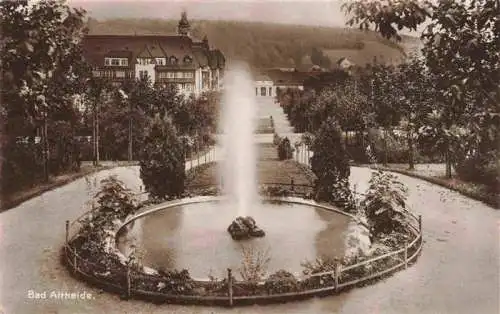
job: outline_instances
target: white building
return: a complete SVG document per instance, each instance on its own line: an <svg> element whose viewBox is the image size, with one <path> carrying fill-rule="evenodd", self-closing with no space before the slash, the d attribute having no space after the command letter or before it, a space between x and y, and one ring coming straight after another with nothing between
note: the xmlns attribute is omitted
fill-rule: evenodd
<svg viewBox="0 0 500 314"><path fill-rule="evenodd" d="M84 57L93 66L93 76L106 78L117 84L130 79L137 79L148 76L153 84L169 84L176 85L181 93L199 95L202 91L219 90L222 86L225 64L225 57L219 49L210 49L207 37L200 41L194 40L190 35L190 26L185 12L183 13L179 22L177 35L89 35L84 38L83 43Z"/></svg>

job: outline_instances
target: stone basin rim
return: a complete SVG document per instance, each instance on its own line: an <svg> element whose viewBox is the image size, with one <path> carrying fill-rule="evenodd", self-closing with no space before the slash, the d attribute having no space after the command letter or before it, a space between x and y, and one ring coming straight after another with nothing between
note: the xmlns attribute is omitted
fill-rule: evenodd
<svg viewBox="0 0 500 314"><path fill-rule="evenodd" d="M122 229L132 222L140 218L142 218L158 211L184 205L221 201L229 199L227 196L197 196L197 197L177 199L177 200L168 201L158 204L148 206L138 213L125 219L125 220L118 228L116 234L117 235L121 233ZM343 211L330 205L316 202L312 200L309 200L297 197L284 197L267 196L259 198L264 201L273 201L285 203L303 205L320 208L325 210L330 211L349 217L354 221L367 227L367 225L354 215Z"/></svg>

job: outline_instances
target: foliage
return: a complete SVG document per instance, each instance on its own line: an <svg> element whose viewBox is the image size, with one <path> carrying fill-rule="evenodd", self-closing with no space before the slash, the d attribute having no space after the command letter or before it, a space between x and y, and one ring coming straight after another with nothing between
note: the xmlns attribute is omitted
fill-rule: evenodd
<svg viewBox="0 0 500 314"><path fill-rule="evenodd" d="M421 36L424 43L422 51L428 70L437 91L432 118L424 121L419 141L424 141L427 146L434 146L446 156L447 176L451 177L451 163L498 157L498 104L500 100L500 88L495 80L500 74L498 65L500 58L500 24L497 19L500 14L500 5L498 1L490 0L462 1L385 1L385 7L376 1L368 1L354 0L345 6L346 12L353 15L348 24L359 23L364 29L371 23L376 24L376 30L386 37L398 37L394 24L400 29L405 28L414 29L428 19L428 24ZM495 154L489 155L489 150L494 150ZM471 159L467 155L476 155Z"/></svg>
<svg viewBox="0 0 500 314"><path fill-rule="evenodd" d="M406 208L406 197L407 189L394 175L380 171L373 173L369 183L369 187L362 202L363 206L371 228L371 236L378 237L383 234L389 234L394 231L405 227L407 224L405 216Z"/></svg>
<svg viewBox="0 0 500 314"><path fill-rule="evenodd" d="M286 293L298 291L300 288L299 282L292 273L285 270L279 270L268 277L265 282L264 286L268 293L271 294Z"/></svg>
<svg viewBox="0 0 500 314"><path fill-rule="evenodd" d="M250 282L256 283L262 279L266 274L268 265L270 260L269 249L265 250L258 249L253 246L247 246L241 245L242 258L241 265L239 271L241 276L243 280Z"/></svg>
<svg viewBox="0 0 500 314"><path fill-rule="evenodd" d="M161 280L156 287L158 292L178 294L186 294L192 292L193 288L191 283L192 279L188 271L189 270L184 269L180 271L176 270L170 270L166 271L162 269L158 270Z"/></svg>
<svg viewBox="0 0 500 314"><path fill-rule="evenodd" d="M278 156L279 160L285 160L293 158L293 153L294 149L292 147L290 141L286 136L285 138L281 139L281 140L278 145Z"/></svg>
<svg viewBox="0 0 500 314"><path fill-rule="evenodd" d="M273 138L273 144L275 145L279 145L281 141L281 137L276 133L274 133Z"/></svg>
<svg viewBox="0 0 500 314"><path fill-rule="evenodd" d="M347 15L351 15L346 24L351 26L356 25L363 30L368 30L371 23L375 23L375 31L379 32L383 37L390 38L394 37L400 41L402 36L398 35L398 30L405 28L412 30L416 30L419 25L423 23L430 14L429 10L430 5L430 1L421 1L417 0L413 1L405 1L387 0L383 1L375 0L352 0L346 2L342 5L342 9L346 12Z"/></svg>
<svg viewBox="0 0 500 314"><path fill-rule="evenodd" d="M145 138L143 149L140 156L140 176L144 183L146 191L153 197L163 198L180 196L184 190L185 171L184 154L184 149L182 143L178 137L171 121L167 118L161 118L157 115L154 119L149 129Z"/></svg>
<svg viewBox="0 0 500 314"><path fill-rule="evenodd" d="M300 264L304 269L303 271L304 275L310 275L318 273L329 272L333 272L338 261L336 258L332 258L323 256L324 257L318 257L313 261L306 261Z"/></svg>
<svg viewBox="0 0 500 314"><path fill-rule="evenodd" d="M125 187L123 183L114 176L101 180L101 187L94 197L98 205L96 208L94 208L91 215L87 217L81 222L82 226L79 233L81 237L85 238L85 242L82 246L89 256L97 252L105 252L106 241L114 239L114 235L108 230L113 230L116 219L122 220L137 210L138 206L134 197L130 190Z"/></svg>
<svg viewBox="0 0 500 314"><path fill-rule="evenodd" d="M348 158L342 139L340 128L337 122L333 118L329 118L323 124L318 133L312 149L314 154L312 158L312 172L316 175L317 179L315 183L315 191L316 199L322 201L329 201L334 202L338 200L338 192L349 188L347 181L350 173Z"/></svg>
<svg viewBox="0 0 500 314"><path fill-rule="evenodd" d="M50 0L30 4L26 1L4 1L0 3L0 11L2 35L2 61L0 65L2 74L1 94L2 104L0 115L2 122L2 150L9 153L4 154L2 178L2 193L7 194L18 188L23 188L48 179L50 168L57 171L71 169L75 160L73 150L69 148L73 145L72 138L79 122L79 113L73 103L81 92L85 80L88 76L88 70L82 61L79 42L85 32L84 21L84 11L72 9L62 2ZM41 141L36 140L36 136L41 136ZM17 180L19 184L9 184ZM19 142L24 140L28 145Z"/></svg>
<svg viewBox="0 0 500 314"><path fill-rule="evenodd" d="M105 214L109 214L119 219L123 219L134 212L137 206L135 204L134 197L131 191L124 186L123 182L117 179L116 176L111 176L101 181L101 190L96 194L95 198L98 204L99 204L98 211Z"/></svg>

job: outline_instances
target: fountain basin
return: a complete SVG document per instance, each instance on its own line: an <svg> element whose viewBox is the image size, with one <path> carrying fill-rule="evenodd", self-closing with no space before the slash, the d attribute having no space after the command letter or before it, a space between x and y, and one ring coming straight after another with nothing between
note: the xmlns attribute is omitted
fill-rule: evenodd
<svg viewBox="0 0 500 314"><path fill-rule="evenodd" d="M227 223L234 218L234 204L229 203L225 197L199 197L190 199L179 200L154 206L125 223L117 237L117 246L122 253L127 255L130 249L136 246L141 252L143 264L154 269L188 269L193 278L206 278L210 275L220 278L226 277L226 268L234 269L234 275L238 278L242 260L242 252L244 248L260 252L269 251L270 260L267 269L268 273L273 273L284 268L298 276L304 270L302 263L306 260L314 260L318 257L339 257L345 254L345 236L351 217L333 208L327 208L313 202L294 198L267 198L252 206L252 217L259 222L259 227L265 231L265 237L253 237L243 241L234 241L227 231ZM133 228L125 228L130 222L136 220Z"/></svg>

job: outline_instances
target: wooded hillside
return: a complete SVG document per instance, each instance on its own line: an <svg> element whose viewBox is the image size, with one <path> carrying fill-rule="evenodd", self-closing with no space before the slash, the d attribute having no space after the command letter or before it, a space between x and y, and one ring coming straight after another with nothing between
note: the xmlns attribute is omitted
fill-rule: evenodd
<svg viewBox="0 0 500 314"><path fill-rule="evenodd" d="M354 29L305 26L229 21L202 21L191 21L192 33L193 37L201 39L207 34L210 44L222 50L228 59L238 59L246 61L255 67L296 67L300 69L307 69L315 63L326 68L334 65L342 57L346 57L356 63L361 65L372 62L374 58L388 62L399 62L404 56L404 49L399 45L383 38L375 32ZM89 19L89 34L171 34L176 32L177 20L145 19L113 19L102 21ZM330 61L322 57L318 51L323 52L323 56L328 56Z"/></svg>

